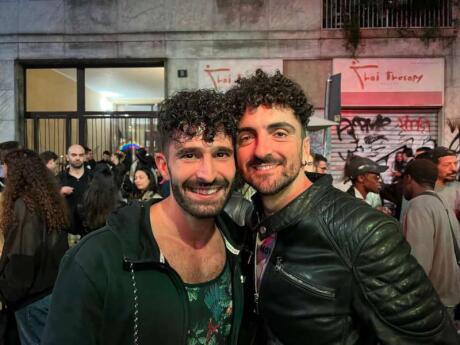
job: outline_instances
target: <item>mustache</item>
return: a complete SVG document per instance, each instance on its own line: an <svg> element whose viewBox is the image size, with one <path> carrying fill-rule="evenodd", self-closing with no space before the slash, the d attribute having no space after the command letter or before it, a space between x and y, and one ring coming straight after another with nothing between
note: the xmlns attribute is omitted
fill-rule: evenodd
<svg viewBox="0 0 460 345"><path fill-rule="evenodd" d="M228 180L221 178L216 178L215 180L211 182L207 181L204 181L200 179L189 180L183 183L183 188L189 188L187 189L196 188L226 188L230 186L230 182Z"/></svg>
<svg viewBox="0 0 460 345"><path fill-rule="evenodd" d="M267 155L261 158L257 157L255 157L249 161L248 161L247 165L250 166L256 166L262 164L283 164L285 160L281 159L277 159L270 154Z"/></svg>

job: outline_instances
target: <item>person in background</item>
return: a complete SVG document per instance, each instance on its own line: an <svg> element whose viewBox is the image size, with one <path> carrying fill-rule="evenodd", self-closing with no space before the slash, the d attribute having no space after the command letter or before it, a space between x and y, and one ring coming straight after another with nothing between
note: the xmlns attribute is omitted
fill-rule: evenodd
<svg viewBox="0 0 460 345"><path fill-rule="evenodd" d="M436 181L435 190L445 201L450 209L454 211L458 220L460 220L460 182L457 181L458 165L458 161L456 152L445 147L440 146L434 148L429 154L433 163L437 164L438 173L438 177Z"/></svg>
<svg viewBox="0 0 460 345"><path fill-rule="evenodd" d="M112 166L112 170L116 184L117 188L118 188L122 191L122 185L124 181L124 178L129 179L128 175L126 174L129 170L129 166L127 166L123 163L125 156L122 152L117 152L113 154L112 154L111 158Z"/></svg>
<svg viewBox="0 0 460 345"><path fill-rule="evenodd" d="M151 169L143 167L136 170L134 178L135 191L134 192L133 198L144 201L152 199L160 199L162 198L158 191L157 184L156 184L154 175Z"/></svg>
<svg viewBox="0 0 460 345"><path fill-rule="evenodd" d="M52 173L54 176L57 175L58 171L58 166L57 162L59 158L57 154L52 151L45 151L40 154L40 158L42 159L46 166Z"/></svg>
<svg viewBox="0 0 460 345"><path fill-rule="evenodd" d="M6 141L1 143L0 144L0 192L4 189L5 185L4 159L6 155L6 154L14 150L21 148L21 145L16 141Z"/></svg>
<svg viewBox="0 0 460 345"><path fill-rule="evenodd" d="M279 73L268 75L259 69L253 75L238 79L235 85L227 91L227 109L231 110L238 126L236 144L237 165L242 177L257 190L254 200L253 242L247 247L255 249L252 256L253 280L245 287L253 289L254 309L260 332L256 340L260 344L362 344L409 345L458 344L456 331L428 278L414 258L396 220L373 209L360 200L338 190L322 179L312 183L305 175L302 164L308 149L305 132L313 109L300 86ZM356 167L372 165L371 173L377 174L381 168L374 169L373 161Z"/></svg>
<svg viewBox="0 0 460 345"><path fill-rule="evenodd" d="M111 152L107 150L105 150L104 152L103 150L102 161L105 162L111 162Z"/></svg>
<svg viewBox="0 0 460 345"><path fill-rule="evenodd" d="M391 174L393 176L392 181L392 183L397 183L401 178L405 168L406 164L404 160L403 152L399 150L395 155L393 167Z"/></svg>
<svg viewBox="0 0 460 345"><path fill-rule="evenodd" d="M0 220L0 228L5 238L5 242L0 260L0 291L3 302L15 313L20 340L22 345L39 345L45 324L52 291L58 271L59 263L67 248L67 236L64 230L68 226L64 199L60 196L57 182L36 152L22 148L6 155L5 160L8 182L3 196L2 213Z"/></svg>
<svg viewBox="0 0 460 345"><path fill-rule="evenodd" d="M418 148L417 147L415 154L415 158L417 158L421 155L424 155L431 152L433 149L429 147L423 146Z"/></svg>
<svg viewBox="0 0 460 345"><path fill-rule="evenodd" d="M429 160L417 158L407 165L403 176L404 196L409 202L403 216L403 233L411 247L411 253L424 269L443 303L446 307L450 316L454 319L454 309L460 301L460 257L456 257L455 247L460 248L460 231L459 224L452 209L448 208L444 200L433 190L438 176L438 170L435 164Z"/></svg>
<svg viewBox="0 0 460 345"><path fill-rule="evenodd" d="M93 152L91 148L85 146L84 148L85 154L85 163L87 167L87 169L92 170L94 169L96 165L96 161L94 159Z"/></svg>
<svg viewBox="0 0 460 345"><path fill-rule="evenodd" d="M346 192L356 197L356 198L364 200L374 208L383 212L389 216L392 212L386 207L382 205L382 201L380 196L380 192L383 187L383 182L380 174L389 168L386 166L379 165L367 157L353 156L346 167L346 174L351 181L352 185ZM370 204L368 196L371 192L379 199L377 204Z"/></svg>
<svg viewBox="0 0 460 345"><path fill-rule="evenodd" d="M328 165L327 164L327 158L320 154L314 154L314 159L313 164L314 168L314 172L321 174L327 174Z"/></svg>
<svg viewBox="0 0 460 345"><path fill-rule="evenodd" d="M112 155L109 150L105 150L102 155L102 159L98 162L96 163L102 163L106 164L109 168L111 168L115 165L114 164L112 161Z"/></svg>
<svg viewBox="0 0 460 345"><path fill-rule="evenodd" d="M19 339L17 331L16 321L13 313L8 309L3 306L0 300L0 345L15 345L19 344ZM6 181L4 160L6 155L10 152L22 148L18 141L7 141L0 143L0 201L3 197L3 192L5 187ZM0 230L0 255L3 249L4 241L4 237L2 232Z"/></svg>
<svg viewBox="0 0 460 345"><path fill-rule="evenodd" d="M406 165L412 160L414 159L414 156L412 148L406 147L402 150L403 154L403 158Z"/></svg>
<svg viewBox="0 0 460 345"><path fill-rule="evenodd" d="M79 236L84 235L82 222L77 211L77 206L80 202L82 196L90 182L92 175L91 171L85 168L85 149L80 145L77 144L69 146L66 157L69 164L69 168L61 172L58 176L61 187L60 192L65 198L68 204L70 224L69 233L77 236L77 241Z"/></svg>
<svg viewBox="0 0 460 345"><path fill-rule="evenodd" d="M85 235L104 226L109 215L115 210L124 204L122 200L120 192L117 186L111 170L105 163L97 163L93 173L93 177L82 197L80 202L77 207L80 219L82 219L83 228L82 235Z"/></svg>

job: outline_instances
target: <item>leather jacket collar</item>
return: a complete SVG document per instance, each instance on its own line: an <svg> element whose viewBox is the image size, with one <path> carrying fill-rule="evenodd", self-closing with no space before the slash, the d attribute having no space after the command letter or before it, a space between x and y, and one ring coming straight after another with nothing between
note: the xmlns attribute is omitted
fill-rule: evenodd
<svg viewBox="0 0 460 345"><path fill-rule="evenodd" d="M263 239L274 233L278 232L300 221L305 215L306 208L313 208L320 200L321 195L324 195L327 189L332 188L331 183L331 179L325 178L321 178L313 184L301 194L282 209L270 216L265 216L263 209L263 205L259 193L256 193L252 198L255 206L255 210L251 224L251 228L259 232L260 239Z"/></svg>

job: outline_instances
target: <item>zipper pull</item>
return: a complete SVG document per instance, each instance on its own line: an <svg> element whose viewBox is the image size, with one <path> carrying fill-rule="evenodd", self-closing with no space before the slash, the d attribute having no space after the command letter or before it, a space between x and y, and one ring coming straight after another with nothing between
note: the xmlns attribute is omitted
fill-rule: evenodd
<svg viewBox="0 0 460 345"><path fill-rule="evenodd" d="M276 258L275 270L278 271L279 271L283 268L282 267L283 258L279 256L279 257Z"/></svg>
<svg viewBox="0 0 460 345"><path fill-rule="evenodd" d="M248 257L247 264L250 264L253 254L252 250L251 252L250 250L250 255Z"/></svg>
<svg viewBox="0 0 460 345"><path fill-rule="evenodd" d="M255 301L254 310L255 314L259 315L259 294L260 293L256 292L254 294L254 303Z"/></svg>

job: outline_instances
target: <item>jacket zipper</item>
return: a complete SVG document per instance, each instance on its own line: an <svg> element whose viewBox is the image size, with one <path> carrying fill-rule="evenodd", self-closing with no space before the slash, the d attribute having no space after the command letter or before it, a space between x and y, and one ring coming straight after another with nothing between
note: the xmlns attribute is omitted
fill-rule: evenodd
<svg viewBox="0 0 460 345"><path fill-rule="evenodd" d="M259 310L260 288L261 287L265 272L268 264L269 264L271 256L275 249L276 243L276 237L274 237L274 241L272 249L269 255L266 259L265 266L263 267L263 271L261 272L260 279L257 279L257 259L258 251L259 233L257 233L256 238L255 244L254 259L254 278L255 290L254 294L255 310L257 315L260 315Z"/></svg>
<svg viewBox="0 0 460 345"><path fill-rule="evenodd" d="M302 288L322 297L332 298L331 299L335 298L335 292L330 289L322 288L317 287L310 284L299 278L295 275L284 268L283 261L283 257L277 257L276 260L275 270L281 274L287 279L296 285Z"/></svg>
<svg viewBox="0 0 460 345"><path fill-rule="evenodd" d="M163 263L151 262L151 261L146 263L164 270L171 280L176 286L179 295L183 295L180 297L184 303L184 327L182 335L182 340L181 344L185 344L189 331L189 310L187 297L187 293L185 289L184 284L181 278L176 271L167 265ZM136 265L136 262L125 257L124 262L129 265L130 264ZM133 266L133 274L136 270Z"/></svg>
<svg viewBox="0 0 460 345"><path fill-rule="evenodd" d="M241 287L243 286L244 276L243 278L242 273L239 269L239 263L237 258L233 257L231 259L233 267L233 275L232 284L234 312L232 319L233 325L237 325L234 330L232 326L231 337L230 335L232 345L236 345L237 344L239 332L241 324L242 316L237 315L238 311L238 303L237 299L240 298L240 303L244 304L244 298ZM240 279L241 285L238 282ZM235 265L235 261L237 261Z"/></svg>

